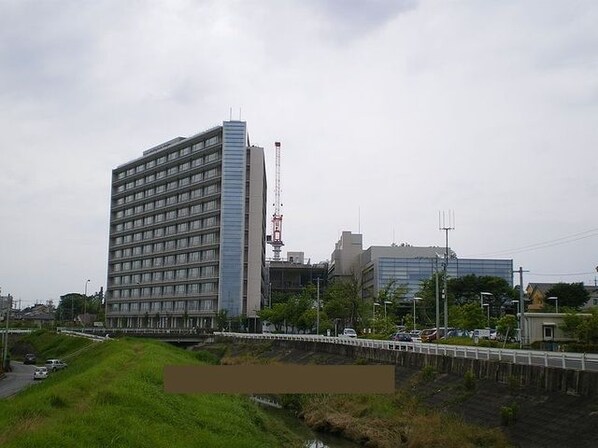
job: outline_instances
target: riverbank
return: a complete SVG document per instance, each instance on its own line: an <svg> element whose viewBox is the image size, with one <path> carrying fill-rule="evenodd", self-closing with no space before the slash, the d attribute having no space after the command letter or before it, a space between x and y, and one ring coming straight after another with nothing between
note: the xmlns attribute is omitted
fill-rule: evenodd
<svg viewBox="0 0 598 448"><path fill-rule="evenodd" d="M381 448L431 446L462 447L510 447L508 439L499 429L469 424L457 415L436 410L427 406L418 394L418 388L434 379L428 372L410 372L409 377L402 378L396 392L388 395L325 395L286 395L270 397L291 409L315 431L339 435L364 446ZM290 349L281 349L270 343L240 343L236 342L203 347L221 355L221 364L274 363L319 364L349 364L351 360L341 356L306 352ZM366 363L366 360L353 360L353 363Z"/></svg>
<svg viewBox="0 0 598 448"><path fill-rule="evenodd" d="M0 401L0 447L105 447L109 446L136 447L158 446L179 447L207 446L212 447L301 447L304 442L276 419L268 415L245 396L212 394L198 395L167 394L163 390L163 370L166 365L188 365L201 363L196 354L155 341L125 338L89 346L85 351L71 357L68 367L26 389L12 399ZM56 343L72 344L67 340L60 340L52 338ZM39 341L29 341L34 345Z"/></svg>
<svg viewBox="0 0 598 448"><path fill-rule="evenodd" d="M384 400L373 403L348 403L347 407L355 411L338 415L345 403L323 402L304 413L297 404L300 400L298 396L282 397L299 411L308 422L320 430L352 433L360 424L359 419L365 416L363 428L364 435L363 443L377 434L368 427L381 427L381 422L376 419L377 409L389 406L399 414L415 412L423 417L414 419L405 425L407 440L400 435L402 430L392 433L397 428L401 428L401 419L391 426L390 438L400 441L394 446L419 446L411 428L419 428L425 433L434 433L434 437L449 438L444 428L458 428L459 422L466 422L474 427L498 432L510 445L524 447L556 447L570 446L573 439L577 448L593 447L598 439L598 407L594 398L545 391L524 387L513 379L506 384L501 384L491 380L482 380L469 375L462 376L440 373L431 368L418 370L395 366L397 396L389 402ZM368 364L367 359L354 359L339 355L298 350L289 346L278 346L272 341L254 343L228 342L213 347L222 354L222 362L231 364L251 362L264 363L329 364ZM474 438L461 445L451 445L449 441L443 446L495 446L494 443L484 444ZM438 441L428 441L426 446L444 445ZM416 409L412 410L407 404L411 400L415 401ZM320 412L321 407L327 407L326 413ZM357 435L346 435L358 439Z"/></svg>

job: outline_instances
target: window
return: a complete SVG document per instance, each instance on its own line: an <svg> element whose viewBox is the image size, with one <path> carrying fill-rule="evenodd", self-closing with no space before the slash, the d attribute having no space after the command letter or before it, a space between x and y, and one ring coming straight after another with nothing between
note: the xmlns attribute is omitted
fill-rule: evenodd
<svg viewBox="0 0 598 448"><path fill-rule="evenodd" d="M187 238L183 238L178 240L177 241L177 248L184 248L188 247L188 242Z"/></svg>
<svg viewBox="0 0 598 448"><path fill-rule="evenodd" d="M164 250L164 244L163 242L159 242L154 244L154 250L155 252L159 252Z"/></svg>
<svg viewBox="0 0 598 448"><path fill-rule="evenodd" d="M188 277L191 278L198 278L199 276L199 268L192 268L188 270Z"/></svg>
<svg viewBox="0 0 598 448"><path fill-rule="evenodd" d="M169 190L173 190L177 188L178 186L178 181L172 181L174 182L169 182L167 185L167 189Z"/></svg>
<svg viewBox="0 0 598 448"><path fill-rule="evenodd" d="M142 253L142 247L140 246L136 246L133 250L134 255L141 255Z"/></svg>
<svg viewBox="0 0 598 448"><path fill-rule="evenodd" d="M219 136L215 136L205 141L205 145L206 147L212 145L213 145L219 142Z"/></svg>
<svg viewBox="0 0 598 448"><path fill-rule="evenodd" d="M199 182L203 180L203 173L197 173L191 176L191 182L194 183Z"/></svg>
<svg viewBox="0 0 598 448"><path fill-rule="evenodd" d="M143 262L143 267L146 268L151 268L152 266L152 260L150 259L144 259Z"/></svg>
<svg viewBox="0 0 598 448"><path fill-rule="evenodd" d="M181 148L180 153L181 157L186 155L190 153L191 151L191 147L186 147L182 149Z"/></svg>
<svg viewBox="0 0 598 448"><path fill-rule="evenodd" d="M143 232L143 236L144 240L148 240L152 238L153 238L153 231L151 230L147 231L145 231Z"/></svg>
<svg viewBox="0 0 598 448"><path fill-rule="evenodd" d="M178 151L171 152L173 153L168 154L168 160L175 160L179 155Z"/></svg>
<svg viewBox="0 0 598 448"><path fill-rule="evenodd" d="M172 196L167 198L167 205L173 205L177 203L177 196Z"/></svg>
<svg viewBox="0 0 598 448"><path fill-rule="evenodd" d="M162 237L164 234L164 229L162 228L158 228L154 230L154 237L159 238L157 237Z"/></svg>
<svg viewBox="0 0 598 448"><path fill-rule="evenodd" d="M180 269L176 271L176 279L186 279L187 277L187 270L185 269Z"/></svg>
<svg viewBox="0 0 598 448"><path fill-rule="evenodd" d="M176 227L175 225L171 225L166 227L166 235L172 235L176 233Z"/></svg>
<svg viewBox="0 0 598 448"><path fill-rule="evenodd" d="M154 272L153 275L153 282L162 281L163 277L163 273L161 272Z"/></svg>
<svg viewBox="0 0 598 448"><path fill-rule="evenodd" d="M151 174L147 176L146 175L145 181L149 183L149 182L153 182L155 179L155 174Z"/></svg>
<svg viewBox="0 0 598 448"><path fill-rule="evenodd" d="M179 171L184 171L189 169L190 168L190 164L189 162L185 162L179 166Z"/></svg>
<svg viewBox="0 0 598 448"><path fill-rule="evenodd" d="M544 327L543 325L544 340L552 340L554 337L554 326L549 325L545 325Z"/></svg>
<svg viewBox="0 0 598 448"><path fill-rule="evenodd" d="M135 193L135 199L138 200L143 198L144 196L144 192L142 191Z"/></svg>
<svg viewBox="0 0 598 448"><path fill-rule="evenodd" d="M152 297L158 297L162 295L162 287L153 287L152 290L152 294L151 292ZM153 311L159 311L160 309L160 303L158 302L154 302L152 308Z"/></svg>
<svg viewBox="0 0 598 448"><path fill-rule="evenodd" d="M173 166L167 170L167 175L173 175L177 173L178 171L178 166Z"/></svg>
<svg viewBox="0 0 598 448"><path fill-rule="evenodd" d="M174 255L171 255L164 257L164 264L167 265L174 265L175 263L175 257Z"/></svg>
<svg viewBox="0 0 598 448"><path fill-rule="evenodd" d="M175 271L171 270L164 272L164 279L167 280L174 280L175 278Z"/></svg>
<svg viewBox="0 0 598 448"><path fill-rule="evenodd" d="M157 257L153 259L153 266L156 267L162 266L163 262L163 258L161 257Z"/></svg>
<svg viewBox="0 0 598 448"><path fill-rule="evenodd" d="M204 148L205 144L205 142L204 141L200 141L192 146L192 151L196 151Z"/></svg>
<svg viewBox="0 0 598 448"><path fill-rule="evenodd" d="M166 156L163 156L157 159L157 164L162 164L166 162Z"/></svg>
<svg viewBox="0 0 598 448"><path fill-rule="evenodd" d="M150 203L145 204L144 210L146 211L150 211L154 209L154 203L152 202L148 202Z"/></svg>
<svg viewBox="0 0 598 448"><path fill-rule="evenodd" d="M178 232L186 232L188 229L188 223L182 223L178 225Z"/></svg>
<svg viewBox="0 0 598 448"><path fill-rule="evenodd" d="M173 210L166 213L166 218L167 220L171 220L176 219L177 215L176 210Z"/></svg>
<svg viewBox="0 0 598 448"><path fill-rule="evenodd" d="M176 248L176 244L175 240L169 240L168 242L167 240L165 246L166 250L172 250Z"/></svg>
<svg viewBox="0 0 598 448"><path fill-rule="evenodd" d="M159 194L164 192L165 190L166 192L166 185L163 184L156 187L156 193Z"/></svg>
<svg viewBox="0 0 598 448"><path fill-rule="evenodd" d="M178 295L186 295L186 285L182 284L184 285L177 285L175 290L175 294ZM183 302L182 302L183 304L185 303ZM183 307L184 309L184 304ZM179 303L178 301L177 303Z"/></svg>
<svg viewBox="0 0 598 448"><path fill-rule="evenodd" d="M187 255L188 254L185 253L177 255L177 260L176 258L177 263L182 264L187 262Z"/></svg>
<svg viewBox="0 0 598 448"><path fill-rule="evenodd" d="M153 224L154 218L153 220L153 216L149 216L145 218L143 222L145 225L149 225Z"/></svg>
<svg viewBox="0 0 598 448"><path fill-rule="evenodd" d="M143 205L139 205L134 208L134 212L138 214L138 213L142 213L144 209L144 206Z"/></svg>
<svg viewBox="0 0 598 448"><path fill-rule="evenodd" d="M135 181L135 186L139 186L143 185L145 181L144 178L140 178Z"/></svg>
<svg viewBox="0 0 598 448"><path fill-rule="evenodd" d="M155 165L156 161L155 160L151 160L146 163L146 169L153 168Z"/></svg>
<svg viewBox="0 0 598 448"><path fill-rule="evenodd" d="M178 210L178 216L180 217L184 217L189 215L189 208L185 207Z"/></svg>

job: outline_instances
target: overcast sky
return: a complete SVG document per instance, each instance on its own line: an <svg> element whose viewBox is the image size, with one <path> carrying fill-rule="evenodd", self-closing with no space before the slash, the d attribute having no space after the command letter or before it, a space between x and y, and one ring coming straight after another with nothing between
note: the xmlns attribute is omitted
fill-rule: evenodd
<svg viewBox="0 0 598 448"><path fill-rule="evenodd" d="M597 1L506 1L324 0L20 1L0 0L0 131L2 136L0 188L0 288L25 304L57 298L67 292L83 292L87 278L91 292L106 284L111 169L176 136L189 136L227 120L232 107L234 118L246 119L252 143L266 148L271 204L274 181L274 141L282 141L283 250L302 250L314 262L328 259L342 230L362 231L365 246L399 243L427 246L444 244L444 233L438 230L438 211L454 210L456 221L449 243L460 257L510 258L528 270L524 282L582 281L593 284L598 263L598 7Z"/></svg>

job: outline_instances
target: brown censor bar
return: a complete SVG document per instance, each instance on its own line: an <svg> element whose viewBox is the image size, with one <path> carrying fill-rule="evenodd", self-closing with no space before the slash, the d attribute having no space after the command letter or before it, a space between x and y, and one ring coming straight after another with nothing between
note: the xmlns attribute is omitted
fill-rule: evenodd
<svg viewBox="0 0 598 448"><path fill-rule="evenodd" d="M210 365L208 366L166 366L164 372L164 390L168 393L232 393L251 394L278 393L282 394L293 393L395 393L395 366L379 365L370 366L356 365L222 365Z"/></svg>

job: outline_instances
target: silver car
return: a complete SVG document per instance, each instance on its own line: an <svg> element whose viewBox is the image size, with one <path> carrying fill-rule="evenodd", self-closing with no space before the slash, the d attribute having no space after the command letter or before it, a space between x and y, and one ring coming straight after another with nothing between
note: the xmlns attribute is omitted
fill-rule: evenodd
<svg viewBox="0 0 598 448"><path fill-rule="evenodd" d="M68 365L63 361L59 359L48 359L45 364L45 366L48 370L53 372L64 368Z"/></svg>

